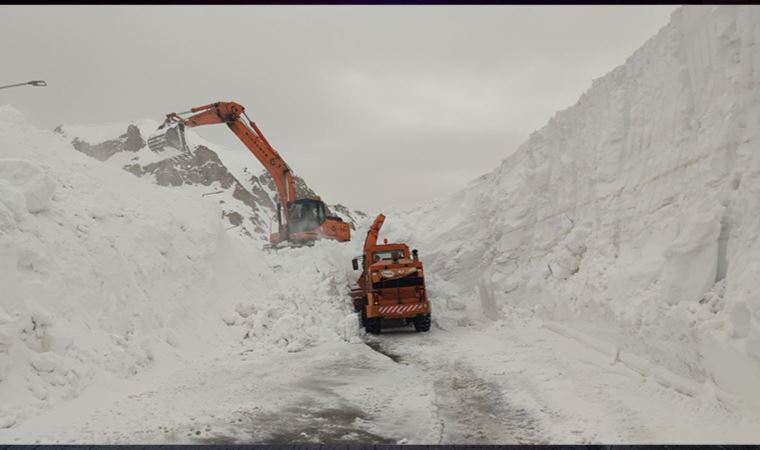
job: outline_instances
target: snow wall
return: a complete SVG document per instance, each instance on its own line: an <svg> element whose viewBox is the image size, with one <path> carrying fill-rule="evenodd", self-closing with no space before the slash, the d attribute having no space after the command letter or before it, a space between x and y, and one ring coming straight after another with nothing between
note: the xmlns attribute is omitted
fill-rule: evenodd
<svg viewBox="0 0 760 450"><path fill-rule="evenodd" d="M637 369L694 396L715 391L720 399L753 407L760 405L760 147L760 8L753 6L685 6L673 12L671 21L620 66L595 81L573 106L558 113L492 172L474 181L466 189L413 211L401 221L387 221L385 231L393 237L416 243L448 320L466 324L481 318L500 319L521 313L539 317L559 331L591 342Z"/></svg>
<svg viewBox="0 0 760 450"><path fill-rule="evenodd" d="M33 128L16 109L0 105L0 400L0 428L12 427L50 404L79 396L86 388L94 386L109 390L149 368L171 367L175 362L237 349L259 352L283 351L294 352L328 341L356 341L359 330L347 299L349 260L355 249L323 242L307 249L291 249L274 254L262 252L260 242L231 233L218 204L193 189L161 187L77 152L62 135Z"/></svg>

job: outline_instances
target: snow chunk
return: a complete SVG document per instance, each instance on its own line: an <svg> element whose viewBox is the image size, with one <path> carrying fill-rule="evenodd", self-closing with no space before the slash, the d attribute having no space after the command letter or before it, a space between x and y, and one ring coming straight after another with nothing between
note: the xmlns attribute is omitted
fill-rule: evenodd
<svg viewBox="0 0 760 450"><path fill-rule="evenodd" d="M0 180L3 180L12 187L22 192L26 200L26 209L31 213L37 213L45 211L49 209L51 199L56 187L55 183L46 172L46 171L39 166L29 161L20 159L0 159Z"/></svg>
<svg viewBox="0 0 760 450"><path fill-rule="evenodd" d="M31 365L39 372L52 373L61 363L61 358L54 353L48 352L44 352L33 356L30 361Z"/></svg>

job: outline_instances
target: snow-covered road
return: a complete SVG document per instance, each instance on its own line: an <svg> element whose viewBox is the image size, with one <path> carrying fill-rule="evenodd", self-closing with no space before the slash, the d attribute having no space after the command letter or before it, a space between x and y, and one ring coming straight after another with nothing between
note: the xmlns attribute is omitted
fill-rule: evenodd
<svg viewBox="0 0 760 450"><path fill-rule="evenodd" d="M672 390L613 361L608 356L536 323L499 323L489 326L433 330L425 335L403 330L365 337L365 343L324 344L301 352L262 355L231 346L212 358L155 368L128 381L129 385L112 391L94 390L0 433L0 441L12 443L284 443L288 442L437 443L671 443L750 442L760 437L757 427L730 410Z"/></svg>
<svg viewBox="0 0 760 450"><path fill-rule="evenodd" d="M421 336L410 333L384 334L376 340L380 349L402 364L407 364L424 372L424 382L433 386L436 395L433 402L440 425L437 439L427 439L424 443L667 443L755 442L760 434L755 423L725 407L680 393L617 363L606 355L536 323L509 324L499 323L491 327L444 330L437 329L429 335Z"/></svg>

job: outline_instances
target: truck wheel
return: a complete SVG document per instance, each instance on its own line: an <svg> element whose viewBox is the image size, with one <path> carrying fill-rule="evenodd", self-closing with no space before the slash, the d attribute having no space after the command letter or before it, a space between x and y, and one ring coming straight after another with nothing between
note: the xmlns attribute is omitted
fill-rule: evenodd
<svg viewBox="0 0 760 450"><path fill-rule="evenodd" d="M374 317L365 319L365 328L367 333L374 334L380 334L381 330L381 317Z"/></svg>
<svg viewBox="0 0 760 450"><path fill-rule="evenodd" d="M425 332L429 331L431 324L431 318L430 314L423 314L415 317L414 322L415 330L418 332Z"/></svg>
<svg viewBox="0 0 760 450"><path fill-rule="evenodd" d="M360 314L360 326L365 328L367 319L366 312L366 307L364 306L362 306Z"/></svg>

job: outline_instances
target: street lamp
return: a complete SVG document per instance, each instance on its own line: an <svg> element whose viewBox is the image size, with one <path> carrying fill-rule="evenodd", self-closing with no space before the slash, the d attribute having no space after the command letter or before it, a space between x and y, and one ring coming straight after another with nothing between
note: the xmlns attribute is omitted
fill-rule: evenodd
<svg viewBox="0 0 760 450"><path fill-rule="evenodd" d="M35 80L33 81L26 82L24 83L20 83L2 86L0 86L0 89L10 88L19 86L28 85L34 86L41 87L47 86L46 82L42 80Z"/></svg>

